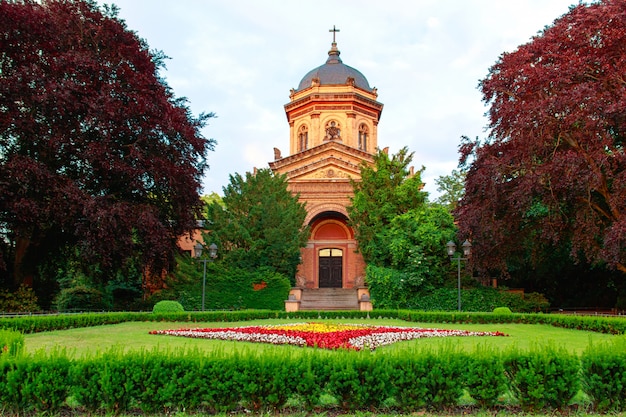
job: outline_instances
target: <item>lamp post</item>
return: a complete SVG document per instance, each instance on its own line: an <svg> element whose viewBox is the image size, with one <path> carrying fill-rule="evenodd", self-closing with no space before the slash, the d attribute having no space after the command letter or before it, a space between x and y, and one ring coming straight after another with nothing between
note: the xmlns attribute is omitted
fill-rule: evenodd
<svg viewBox="0 0 626 417"><path fill-rule="evenodd" d="M455 255L457 246L453 241L449 241L446 245L447 249L447 253L452 261L457 261L458 269L457 267L458 273L458 311L461 312L461 261L467 261L471 253L471 243L466 239L462 245L463 254L462 258L460 254L456 258L452 257Z"/></svg>
<svg viewBox="0 0 626 417"><path fill-rule="evenodd" d="M194 258L203 263L203 274L202 297L202 304L201 309L204 313L205 309L205 299L206 277L206 268L207 262L212 262L217 256L217 245L213 242L209 247L209 259L204 258L204 259L201 258L204 246L198 242L194 247Z"/></svg>

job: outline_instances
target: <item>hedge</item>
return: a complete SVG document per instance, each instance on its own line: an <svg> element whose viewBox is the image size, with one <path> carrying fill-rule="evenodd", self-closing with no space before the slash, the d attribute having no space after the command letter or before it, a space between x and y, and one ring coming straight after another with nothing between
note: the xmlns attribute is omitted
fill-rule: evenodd
<svg viewBox="0 0 626 417"><path fill-rule="evenodd" d="M63 352L39 353L33 356L0 357L0 409L17 413L42 412L55 413L62 409L93 413L122 413L140 409L145 412L240 412L247 409L256 412L280 412L292 407L320 410L332 399L343 412L352 413L359 411L411 413L420 410L446 411L459 406L461 398L471 398L483 409L496 410L517 404L527 411L565 410L576 395L581 381L585 381L582 388L598 411L624 411L625 354L606 345L598 356L592 349L580 357L551 347L527 351L462 353L449 346L436 350L416 350L408 353L336 351L330 352L311 349L293 356L286 350L267 350L262 353L247 352L234 355L220 351L204 352L193 350L182 352L140 351L126 354L113 350L98 355L71 360Z"/></svg>
<svg viewBox="0 0 626 417"><path fill-rule="evenodd" d="M379 318L400 319L409 322L434 323L497 323L542 324L566 328L612 334L626 334L626 319L621 317L579 316L560 314L523 314L519 313L507 314L452 312L429 312L409 310L375 310L371 312L361 311L306 311L290 312L270 310L247 310L229 311L220 311L169 313L150 313L128 312L96 313L40 315L0 317L0 329L7 329L25 333L29 333L83 327L87 327L136 321L205 322L235 322L262 319L297 319L308 320L321 318L328 319L350 319Z"/></svg>
<svg viewBox="0 0 626 417"><path fill-rule="evenodd" d="M233 354L219 350L204 352L193 350L182 352L143 351L126 353L114 349L89 357L70 359L63 351L41 352L29 356L21 353L23 334L3 329L0 333L0 346L6 346L0 356L0 409L22 414L34 411L52 413L68 408L78 411L114 413L129 412L140 409L146 412L172 412L181 410L202 412L285 411L292 407L314 410L326 407L329 402L348 414L358 411L396 411L408 413L425 409L444 411L459 406L460 399L470 398L480 408L494 410L516 404L526 411L565 410L576 394L582 391L597 411L617 412L626 410L626 337L620 337L609 343L591 345L580 357L552 346L523 351L513 350L502 352L481 346L472 352L460 352L450 343L437 350L418 349L408 352L331 351L307 349L292 356L293 350L279 348ZM624 334L626 320L619 318L586 317L558 315L443 313L378 310L373 312L301 312L251 311L159 314L121 313L15 317L0 319L0 326L26 332L117 323L125 321L235 321L265 318L287 318L298 319L378 317L420 322L476 323L497 322L550 324L555 326Z"/></svg>

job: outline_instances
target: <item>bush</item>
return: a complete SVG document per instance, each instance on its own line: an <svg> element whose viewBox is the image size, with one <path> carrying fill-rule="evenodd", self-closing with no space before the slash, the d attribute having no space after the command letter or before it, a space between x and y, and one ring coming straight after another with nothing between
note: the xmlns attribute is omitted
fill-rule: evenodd
<svg viewBox="0 0 626 417"><path fill-rule="evenodd" d="M56 298L55 303L57 310L62 312L71 311L97 311L108 310L109 306L105 299L103 292L91 287L81 285L64 289L60 291Z"/></svg>
<svg viewBox="0 0 626 417"><path fill-rule="evenodd" d="M563 349L549 347L529 352L511 352L505 362L505 367L511 390L516 396L525 411L538 411L548 408L560 410L567 405L578 391L580 384L579 376L580 364L578 356L569 353Z"/></svg>
<svg viewBox="0 0 626 417"><path fill-rule="evenodd" d="M493 314L512 314L511 310L507 307L497 307L493 310Z"/></svg>
<svg viewBox="0 0 626 417"><path fill-rule="evenodd" d="M542 311L550 305L541 294L529 293L524 296L496 288L479 286L471 289L462 289L461 294L462 311L481 312L490 312L497 307L506 307L515 312L531 312ZM458 288L441 288L431 291L411 294L404 305L400 305L396 308L407 308L416 310L435 311L452 311L457 309L458 295ZM372 300L376 295L372 293ZM375 303L375 307L381 307Z"/></svg>
<svg viewBox="0 0 626 417"><path fill-rule="evenodd" d="M10 292L5 289L0 289L0 312L34 312L39 310L38 300L32 288L22 285L14 292Z"/></svg>
<svg viewBox="0 0 626 417"><path fill-rule="evenodd" d="M599 345L592 345L582 354L582 376L583 388L590 398L595 409L600 412L620 412L626 410L626 339L622 337L612 343L607 343Z"/></svg>
<svg viewBox="0 0 626 417"><path fill-rule="evenodd" d="M185 311L183 307L179 302L175 301L168 300L164 300L156 303L153 308L153 313L177 313Z"/></svg>
<svg viewBox="0 0 626 417"><path fill-rule="evenodd" d="M465 358L466 364L464 377L467 390L469 394L481 408L493 408L497 403L499 397L507 392L507 381L504 369L504 361L501 355L492 349L479 347L470 355Z"/></svg>
<svg viewBox="0 0 626 417"><path fill-rule="evenodd" d="M392 376L393 391L396 404L402 412L410 412L424 408L439 410L456 405L463 392L464 385L463 380L465 364L465 355L461 355L457 350L448 345L436 351L430 351L416 352L410 355L400 354L394 356L391 363L393 369Z"/></svg>
<svg viewBox="0 0 626 417"><path fill-rule="evenodd" d="M9 355L13 356L18 355L22 351L24 344L24 335L20 332L8 330L0 330L0 358L4 355Z"/></svg>
<svg viewBox="0 0 626 417"><path fill-rule="evenodd" d="M253 271L237 268L226 268L218 263L208 263L206 267L205 310L229 310L252 309L284 310L284 302L288 297L291 284L288 278L267 268L263 268ZM188 257L179 257L177 269L167 283L167 289L155 294L155 299L167 299L179 301L187 311L200 310L202 303L202 285L203 277L202 269L198 267L197 262L190 264Z"/></svg>

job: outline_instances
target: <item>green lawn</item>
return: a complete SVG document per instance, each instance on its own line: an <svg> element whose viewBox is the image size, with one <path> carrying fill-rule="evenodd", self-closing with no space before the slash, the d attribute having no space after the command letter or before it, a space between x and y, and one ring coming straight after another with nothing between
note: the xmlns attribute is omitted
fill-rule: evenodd
<svg viewBox="0 0 626 417"><path fill-rule="evenodd" d="M237 323L131 322L119 324L31 334L25 336L25 349L29 354L43 349L48 350L60 348L77 357L107 350L113 347L127 351L144 349L151 350L156 349L177 351L181 349L220 350L227 352L236 352L242 350L288 349L297 352L306 349L292 346L277 346L240 342L193 339L172 336L150 335L150 330L204 327L228 327L269 324L291 323L297 320L257 320ZM362 320L348 319L346 320L328 320L329 322L368 323L379 325L433 327L445 329L461 329L479 331L499 331L509 335L505 337L460 337L436 338L407 341L380 348L376 352L411 350L423 348L435 348L445 345L452 345L469 352L478 346L492 347L500 351L512 347L523 349L550 344L554 346L563 347L572 352L581 353L591 342L596 343L610 340L619 336L558 328L546 325L502 324L437 324L409 323L401 320L383 319Z"/></svg>

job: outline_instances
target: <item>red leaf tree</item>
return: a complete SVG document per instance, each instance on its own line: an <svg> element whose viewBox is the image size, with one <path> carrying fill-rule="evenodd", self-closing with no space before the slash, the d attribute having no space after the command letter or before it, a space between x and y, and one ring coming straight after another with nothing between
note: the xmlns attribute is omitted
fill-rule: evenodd
<svg viewBox="0 0 626 417"><path fill-rule="evenodd" d="M9 283L18 284L65 248L72 247L91 263L110 270L121 267L130 256L137 257L143 266L159 270L168 265L180 235L192 229L201 204L198 194L206 165L205 155L214 145L213 140L205 139L200 132L211 114L192 116L184 100L177 99L158 73L165 57L160 53L151 53L146 42L140 39L117 18L115 8L99 8L95 2L74 0L12 1L0 0L0 234L0 265Z"/></svg>
<svg viewBox="0 0 626 417"><path fill-rule="evenodd" d="M478 267L506 269L506 261L560 245L569 247L572 258L610 266L626 272L626 108L626 2L607 0L591 4L576 6L515 52L502 55L479 86L489 107L490 135L484 143L466 141L461 147L461 164L470 164L466 182L466 192L455 214L462 234L473 239L473 259Z"/></svg>

